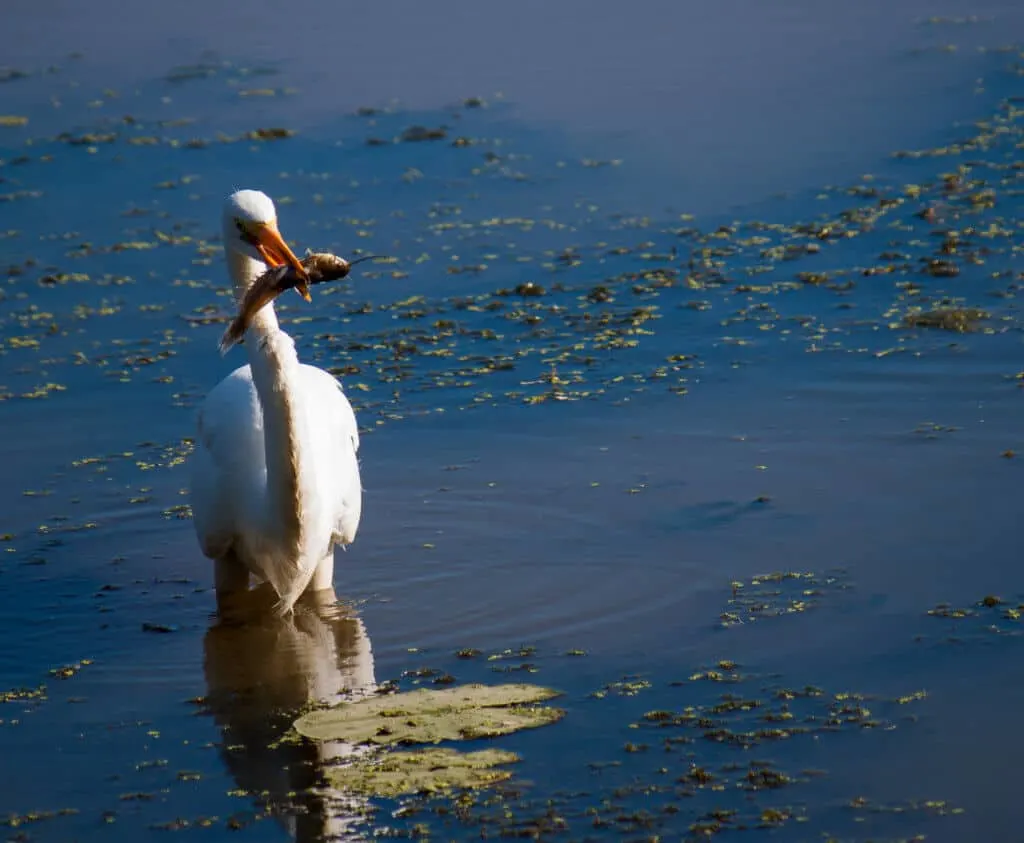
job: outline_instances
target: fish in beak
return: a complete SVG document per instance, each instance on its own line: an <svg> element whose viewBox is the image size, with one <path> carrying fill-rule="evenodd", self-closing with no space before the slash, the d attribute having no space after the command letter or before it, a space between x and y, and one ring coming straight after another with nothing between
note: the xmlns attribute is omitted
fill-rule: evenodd
<svg viewBox="0 0 1024 843"><path fill-rule="evenodd" d="M266 264L272 268L287 266L294 270L295 289L307 302L312 300L308 284L309 278L307 269L295 255L280 234L276 221L269 221L252 227L247 238L259 253Z"/></svg>
<svg viewBox="0 0 1024 843"><path fill-rule="evenodd" d="M310 253L298 263L298 269L289 262L283 262L270 268L249 287L239 305L238 313L223 335L220 345L222 353L240 341L248 329L254 314L290 288L298 288L300 284L317 284L346 279L352 266L365 261L379 259L377 255L367 255L351 262L330 253Z"/></svg>

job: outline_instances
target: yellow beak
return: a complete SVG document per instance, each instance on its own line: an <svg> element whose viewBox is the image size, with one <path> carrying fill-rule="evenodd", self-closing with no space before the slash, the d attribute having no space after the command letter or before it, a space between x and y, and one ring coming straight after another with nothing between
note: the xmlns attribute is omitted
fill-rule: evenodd
<svg viewBox="0 0 1024 843"><path fill-rule="evenodd" d="M281 266L287 264L293 268L298 276L299 281L296 285L297 292L307 301L311 301L307 271L286 243L280 233L275 220L254 227L253 236L255 241L254 245L266 264L271 267Z"/></svg>

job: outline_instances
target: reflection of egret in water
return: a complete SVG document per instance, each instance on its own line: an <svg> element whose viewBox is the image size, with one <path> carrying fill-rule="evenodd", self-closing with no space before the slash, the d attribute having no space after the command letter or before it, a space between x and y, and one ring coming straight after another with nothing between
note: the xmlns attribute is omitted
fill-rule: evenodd
<svg viewBox="0 0 1024 843"><path fill-rule="evenodd" d="M328 838L358 838L359 817L365 812L366 800L323 786L323 766L359 754L362 748L341 742L279 742L289 729L298 709L312 702L333 703L372 693L375 687L374 666L370 642L361 619L337 603L332 588L303 596L292 617L278 618L266 612L252 611L248 621L225 619L210 627L205 638L205 665L209 707L223 734L222 756L239 787L259 798L285 824L294 840L301 843ZM271 604L275 598L267 587L248 592L253 609L261 601Z"/></svg>

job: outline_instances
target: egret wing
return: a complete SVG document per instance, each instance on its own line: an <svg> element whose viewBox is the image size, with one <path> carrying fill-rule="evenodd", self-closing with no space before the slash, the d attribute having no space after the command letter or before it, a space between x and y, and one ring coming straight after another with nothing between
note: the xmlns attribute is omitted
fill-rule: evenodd
<svg viewBox="0 0 1024 843"><path fill-rule="evenodd" d="M358 460L360 440L355 414L339 382L327 372L318 368L304 365L303 369L310 392L315 395L318 419L313 432L316 443L316 453L325 455L325 470L318 473L317 482L319 493L329 509L335 543L348 544L354 540L358 529L361 513L362 490Z"/></svg>
<svg viewBox="0 0 1024 843"><path fill-rule="evenodd" d="M197 441L192 459L192 474L190 494L194 526L203 554L210 558L219 558L229 551L238 531L237 515L253 502L265 477L262 418L255 389L248 366L242 366L224 379L209 393L199 412Z"/></svg>

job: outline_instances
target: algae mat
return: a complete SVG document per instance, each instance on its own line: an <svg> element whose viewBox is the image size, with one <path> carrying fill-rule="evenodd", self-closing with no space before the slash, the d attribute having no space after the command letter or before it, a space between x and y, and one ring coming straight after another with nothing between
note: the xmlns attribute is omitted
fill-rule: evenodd
<svg viewBox="0 0 1024 843"><path fill-rule="evenodd" d="M363 700L305 714L295 722L295 729L305 737L317 740L340 740L352 743L369 743L387 745L406 743L436 743L446 740L463 740L495 736L550 724L560 719L565 711L535 704L559 696L559 691L528 684L506 684L495 686L473 684L444 690L419 690Z"/></svg>
<svg viewBox="0 0 1024 843"><path fill-rule="evenodd" d="M376 762L366 762L328 768L327 777L333 786L344 792L353 792L371 796L390 797L414 793L434 793L458 788L471 789L485 787L511 778L511 772L494 768L498 765L517 762L520 758L514 753L497 749L490 749L466 753L444 748L432 748L426 750L387 753Z"/></svg>

